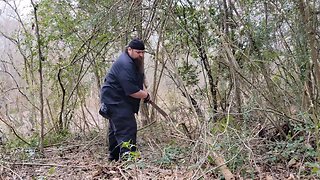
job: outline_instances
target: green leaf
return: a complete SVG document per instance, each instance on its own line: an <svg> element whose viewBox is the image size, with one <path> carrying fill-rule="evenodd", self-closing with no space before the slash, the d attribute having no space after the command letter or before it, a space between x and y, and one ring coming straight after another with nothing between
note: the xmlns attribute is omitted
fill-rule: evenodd
<svg viewBox="0 0 320 180"><path fill-rule="evenodd" d="M210 163L214 163L214 160L210 155L206 158L208 158L208 162Z"/></svg>
<svg viewBox="0 0 320 180"><path fill-rule="evenodd" d="M56 167L52 167L48 170L48 174L51 175L55 173Z"/></svg>
<svg viewBox="0 0 320 180"><path fill-rule="evenodd" d="M319 168L317 167L313 167L311 171L313 173L319 173Z"/></svg>

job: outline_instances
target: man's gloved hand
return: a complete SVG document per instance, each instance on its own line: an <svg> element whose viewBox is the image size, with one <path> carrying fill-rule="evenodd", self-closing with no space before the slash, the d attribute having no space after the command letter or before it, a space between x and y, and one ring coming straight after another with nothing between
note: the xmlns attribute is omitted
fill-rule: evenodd
<svg viewBox="0 0 320 180"><path fill-rule="evenodd" d="M144 103L149 103L151 100L149 93L148 93L146 98L144 99Z"/></svg>

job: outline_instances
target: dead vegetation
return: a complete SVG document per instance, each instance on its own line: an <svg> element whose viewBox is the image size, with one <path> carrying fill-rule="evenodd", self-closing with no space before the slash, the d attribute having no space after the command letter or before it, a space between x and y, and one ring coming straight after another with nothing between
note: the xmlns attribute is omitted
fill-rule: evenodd
<svg viewBox="0 0 320 180"><path fill-rule="evenodd" d="M178 133L164 122L155 122L154 124L139 131L138 140L138 146L141 156L135 160L123 162L108 162L106 148L106 131L93 132L85 137L80 135L70 135L60 142L46 147L44 157L40 156L38 150L29 146L10 147L8 142L1 147L1 160L0 165L1 179L225 179L285 179L289 180L296 179L315 179L319 178L312 171L311 162L315 161L314 156L309 153L315 152L313 147L302 137L297 140L277 140L264 137L259 137L260 127L236 129L230 125L222 129L213 129L219 127L217 123L207 122L203 127L203 132L197 137L190 139L185 135Z"/></svg>
<svg viewBox="0 0 320 180"><path fill-rule="evenodd" d="M98 1L81 1L59 0L59 4L48 0L34 1L27 7L21 7L18 1L0 0L1 10L1 22L0 37L2 41L0 58L0 142L1 146L0 179L268 179L320 179L319 84L320 80L319 57L319 25L318 1L235 1L230 0L212 1L180 0L160 1L156 0L127 2L118 0ZM99 92L105 73L118 53L123 50L129 38L139 36L146 42L147 48L145 63L146 85L155 103L165 110L162 116L150 107L141 108L146 118L139 117L140 129L137 144L142 157L127 162L113 163L107 162L106 141L106 121L98 116ZM30 16L24 16L20 9L28 10Z"/></svg>

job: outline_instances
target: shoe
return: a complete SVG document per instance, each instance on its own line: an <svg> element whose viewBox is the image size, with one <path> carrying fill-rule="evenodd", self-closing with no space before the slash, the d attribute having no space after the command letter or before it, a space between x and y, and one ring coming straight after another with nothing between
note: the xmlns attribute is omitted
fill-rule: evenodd
<svg viewBox="0 0 320 180"><path fill-rule="evenodd" d="M121 159L119 157L109 156L108 161L110 162L115 161L119 161Z"/></svg>

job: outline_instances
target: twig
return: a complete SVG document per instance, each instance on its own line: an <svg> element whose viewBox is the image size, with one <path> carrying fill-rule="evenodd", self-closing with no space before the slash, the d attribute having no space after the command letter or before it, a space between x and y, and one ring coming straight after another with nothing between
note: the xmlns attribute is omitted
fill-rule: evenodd
<svg viewBox="0 0 320 180"><path fill-rule="evenodd" d="M122 176L125 180L129 180L128 179L123 172L120 167L117 166L116 168L117 168Z"/></svg>
<svg viewBox="0 0 320 180"><path fill-rule="evenodd" d="M201 158L200 163L201 164L197 164L198 168L196 170L193 174L192 178L190 179L197 179L195 178L199 171L203 172L202 171L202 167L205 162L206 162L207 158L209 155L210 151L207 151L205 155L206 156L202 156L205 158ZM202 176L199 177L201 177L205 176L204 175L202 172Z"/></svg>
<svg viewBox="0 0 320 180"><path fill-rule="evenodd" d="M192 138L191 134L188 129L185 123L180 123L180 124L185 132L185 134L186 134L188 138L192 140Z"/></svg>
<svg viewBox="0 0 320 180"><path fill-rule="evenodd" d="M251 110L255 110L268 112L273 113L280 116L285 117L289 119L293 120L302 124L305 124L305 122L303 121L292 117L283 112L279 111L275 109L273 109L269 107L270 108L265 109L259 108L254 108Z"/></svg>
<svg viewBox="0 0 320 180"><path fill-rule="evenodd" d="M20 174L18 174L14 171L8 167L7 167L2 164L1 165L2 167L10 171L14 174L21 180L23 180L21 176L18 175Z"/></svg>
<svg viewBox="0 0 320 180"><path fill-rule="evenodd" d="M196 143L198 141L193 140L189 138L185 138L183 135L183 137L178 135L172 134L167 135L170 137L171 137L182 140L182 142Z"/></svg>
<svg viewBox="0 0 320 180"><path fill-rule="evenodd" d="M143 127L142 126L139 130L138 128L138 131L141 131L149 127L155 123L157 121L155 120L153 121L147 125Z"/></svg>
<svg viewBox="0 0 320 180"><path fill-rule="evenodd" d="M164 152L163 148L160 147L158 143L156 143L154 139L148 139L151 145L153 143L158 149L161 153L162 154L164 154Z"/></svg>
<svg viewBox="0 0 320 180"><path fill-rule="evenodd" d="M22 141L28 145L31 146L30 143L29 143L20 136L18 135L16 131L13 127L14 126L12 126L3 119L0 117L0 120L8 126L13 132L16 136L17 137Z"/></svg>
<svg viewBox="0 0 320 180"><path fill-rule="evenodd" d="M82 152L86 147L87 149L87 145L88 146L99 137L101 136L99 134L90 141L82 148L80 152Z"/></svg>
<svg viewBox="0 0 320 180"><path fill-rule="evenodd" d="M88 169L88 166L72 166L68 165L54 164L47 164L37 163L33 163L21 162L23 163L16 162L12 162L0 161L1 162L5 164L15 165L30 166L49 166L58 167L62 167L77 168Z"/></svg>

